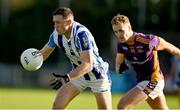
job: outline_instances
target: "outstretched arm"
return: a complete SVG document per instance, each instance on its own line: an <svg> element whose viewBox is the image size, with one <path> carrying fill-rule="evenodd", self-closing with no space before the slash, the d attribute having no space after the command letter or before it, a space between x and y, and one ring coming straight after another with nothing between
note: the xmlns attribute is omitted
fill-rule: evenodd
<svg viewBox="0 0 180 110"><path fill-rule="evenodd" d="M42 53L44 61L45 61L54 50L56 48L53 48L49 46L48 45L47 43L40 51Z"/></svg>
<svg viewBox="0 0 180 110"><path fill-rule="evenodd" d="M163 38L159 37L160 41L160 43L157 49L158 50L165 50L170 53L177 56L180 56L180 49L179 48L164 40Z"/></svg>

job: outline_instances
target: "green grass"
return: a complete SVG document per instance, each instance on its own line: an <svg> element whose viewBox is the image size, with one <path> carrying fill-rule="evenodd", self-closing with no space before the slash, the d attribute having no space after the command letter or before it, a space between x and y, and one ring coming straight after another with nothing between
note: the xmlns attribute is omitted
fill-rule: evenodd
<svg viewBox="0 0 180 110"><path fill-rule="evenodd" d="M46 90L40 89L26 89L8 88L0 88L0 109L51 109L53 101L55 97L57 91L51 90L44 89ZM78 96L69 104L68 109L97 109L96 104L95 98L92 93L88 92L83 92ZM170 109L180 109L180 106L178 100L178 96L174 95L166 95L167 102ZM123 95L118 94L113 94L112 96L113 108L116 109L116 103L117 105L119 98ZM145 103L142 104L135 108L137 109L150 109L150 107Z"/></svg>

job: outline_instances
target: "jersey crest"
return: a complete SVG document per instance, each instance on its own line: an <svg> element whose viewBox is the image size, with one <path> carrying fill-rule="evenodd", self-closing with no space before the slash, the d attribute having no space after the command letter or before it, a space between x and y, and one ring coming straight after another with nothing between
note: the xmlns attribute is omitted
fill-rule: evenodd
<svg viewBox="0 0 180 110"><path fill-rule="evenodd" d="M86 43L86 38L84 36L82 39L84 48L87 48L88 46L87 41Z"/></svg>

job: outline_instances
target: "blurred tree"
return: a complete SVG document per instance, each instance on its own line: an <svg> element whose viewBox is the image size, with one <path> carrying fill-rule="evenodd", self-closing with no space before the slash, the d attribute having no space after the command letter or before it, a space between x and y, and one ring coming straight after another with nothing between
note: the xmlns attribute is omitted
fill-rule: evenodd
<svg viewBox="0 0 180 110"><path fill-rule="evenodd" d="M154 31L163 36L177 45L179 45L179 39L176 35L172 34L172 37L167 37L167 32L175 32L179 33L180 13L180 0L145 0L144 3L146 9L143 12L139 7L138 0L70 0L70 7L73 11L75 15L75 19L79 22L88 27L94 36L97 44L99 48L100 53L110 54L110 45L112 30L110 22L112 17L118 13L127 15L130 19L133 26L133 30L150 31ZM40 49L47 41L49 36L53 30L52 13L60 4L63 5L59 0L54 0L53 2L50 0L11 0L9 7L10 7L8 21L6 26L0 25L0 36L1 40L0 47L1 52L0 57L0 62L11 62L11 63L19 61L19 57L24 49L32 47ZM140 10L145 14L145 18L141 19L138 17ZM2 9L2 0L0 2L1 15L5 13ZM53 56L55 57L51 57L53 61L58 61L55 60L57 56L57 52ZM5 21L0 17L1 25ZM141 22L143 22L143 26L141 26Z"/></svg>
<svg viewBox="0 0 180 110"><path fill-rule="evenodd" d="M100 0L102 1L96 0L85 0L87 1L81 0L73 0L71 5L75 15L75 19L79 22L88 27L93 34L94 36L100 52L107 51L109 48L111 30L110 19L109 13L111 12L112 8L112 7L108 5L106 0Z"/></svg>
<svg viewBox="0 0 180 110"><path fill-rule="evenodd" d="M40 49L47 41L50 34L53 29L52 15L52 11L57 7L55 2L39 0L31 6L30 7L24 8L15 12L12 11L9 19L9 23L7 27L5 28L0 27L2 31L0 32L2 40L5 41L0 43L1 54L0 61L3 62L15 62L19 61L20 53L21 55L22 51L28 48L32 47Z"/></svg>

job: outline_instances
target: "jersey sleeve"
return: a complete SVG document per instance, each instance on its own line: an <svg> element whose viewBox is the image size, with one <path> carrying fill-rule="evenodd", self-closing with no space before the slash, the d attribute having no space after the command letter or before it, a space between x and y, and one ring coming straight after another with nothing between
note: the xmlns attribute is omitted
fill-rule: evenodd
<svg viewBox="0 0 180 110"><path fill-rule="evenodd" d="M50 36L48 43L48 47L49 45L50 47L55 48L56 46L56 45L54 41L54 39L53 35L54 37L53 32Z"/></svg>
<svg viewBox="0 0 180 110"><path fill-rule="evenodd" d="M160 43L159 37L154 35L150 35L150 41L149 45L150 49L154 50L158 50L157 49L159 45L159 41Z"/></svg>
<svg viewBox="0 0 180 110"><path fill-rule="evenodd" d="M84 51L89 50L92 48L91 40L90 37L86 31L83 31L79 33L78 33L77 37L78 35L78 40L80 51Z"/></svg>

